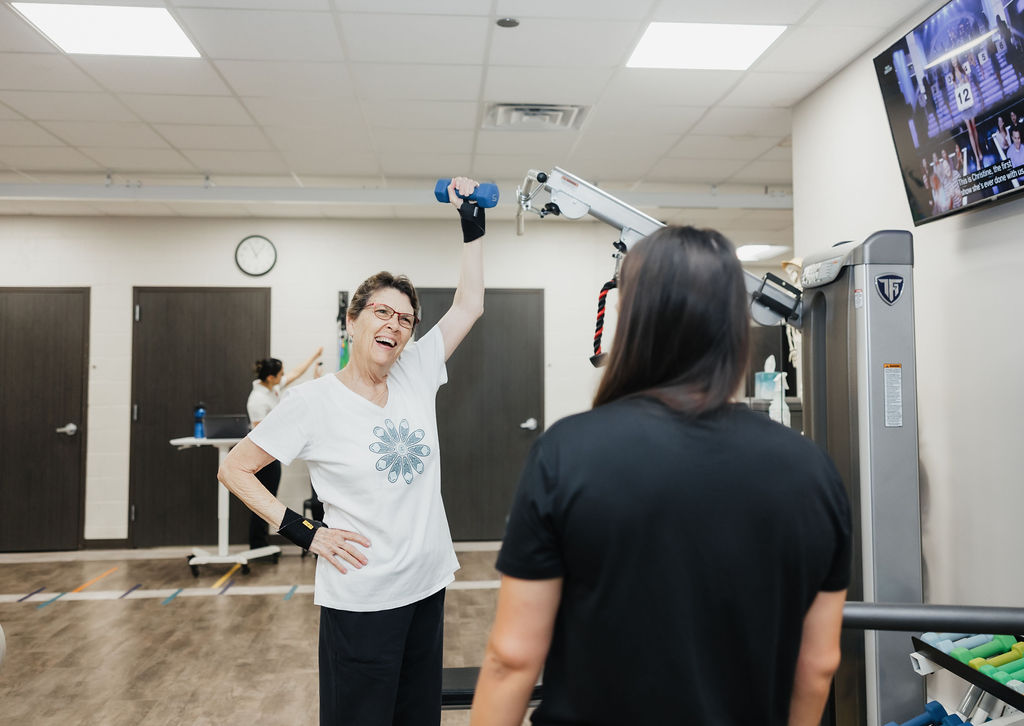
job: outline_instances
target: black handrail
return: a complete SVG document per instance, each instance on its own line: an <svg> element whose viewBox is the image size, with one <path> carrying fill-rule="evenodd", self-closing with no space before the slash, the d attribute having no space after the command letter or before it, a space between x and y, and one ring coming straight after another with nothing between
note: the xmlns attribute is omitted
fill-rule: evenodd
<svg viewBox="0 0 1024 726"><path fill-rule="evenodd" d="M899 631L903 632L944 631L970 633L991 633L1024 634L1024 608L922 604L878 603L868 602L846 602L843 611L843 629Z"/></svg>

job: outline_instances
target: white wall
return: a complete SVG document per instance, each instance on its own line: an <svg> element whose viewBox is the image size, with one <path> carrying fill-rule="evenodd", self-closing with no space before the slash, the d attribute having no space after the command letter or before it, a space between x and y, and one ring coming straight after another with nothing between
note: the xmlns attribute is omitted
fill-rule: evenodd
<svg viewBox="0 0 1024 726"><path fill-rule="evenodd" d="M795 109L793 124L795 254L804 255L845 239L861 240L877 229L893 228L913 230L922 502L927 602L971 605L1018 606L1024 601L1024 580L1019 575L1011 536L1024 509L1024 489L1021 485L1022 416L1021 363L1024 358L1018 302L1021 270L1024 266L1024 199L989 206L914 228L871 59L924 17L925 13L827 83Z"/></svg>
<svg viewBox="0 0 1024 726"><path fill-rule="evenodd" d="M282 359L287 369L303 361L322 344L328 368L337 363L335 322L338 290L353 292L364 278L382 269L409 274L418 287L455 287L462 241L457 221L237 219L10 217L0 220L0 286L81 286L91 288L90 354L85 539L121 539L127 537L132 314L133 286L271 286L271 355ZM612 232L602 224L549 220L531 224L524 237L515 237L513 224L492 222L485 243L485 276L488 287L545 289L545 422L588 408L599 374L590 364L597 292L612 273ZM278 249L279 262L267 276L253 279L239 272L232 261L235 245L246 235L259 233L271 238ZM309 492L303 464L297 463L285 471L280 494L296 510ZM182 400L182 408L190 410L195 402Z"/></svg>

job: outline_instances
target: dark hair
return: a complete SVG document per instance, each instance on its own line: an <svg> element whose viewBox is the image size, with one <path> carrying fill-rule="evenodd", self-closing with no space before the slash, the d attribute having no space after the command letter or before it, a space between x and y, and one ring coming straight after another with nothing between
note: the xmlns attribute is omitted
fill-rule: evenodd
<svg viewBox="0 0 1024 726"><path fill-rule="evenodd" d="M715 230L699 230L689 226L663 228L633 246L624 259L621 270L619 316L607 367L594 399L595 407L630 395L652 396L674 409L694 416L715 411L726 405L739 386L748 365L750 325L744 274L731 242Z"/></svg>
<svg viewBox="0 0 1024 726"><path fill-rule="evenodd" d="M281 360L274 358L267 358L256 361L253 367L254 372L259 380L264 381L268 378L276 375L281 372L283 365Z"/></svg>
<svg viewBox="0 0 1024 726"><path fill-rule="evenodd" d="M348 318L355 319L366 306L372 294L381 289L392 288L406 295L409 299L413 308L413 312L418 322L420 313L417 293L410 279L404 275L395 275L386 271L381 271L365 280L357 289L351 299L347 314Z"/></svg>

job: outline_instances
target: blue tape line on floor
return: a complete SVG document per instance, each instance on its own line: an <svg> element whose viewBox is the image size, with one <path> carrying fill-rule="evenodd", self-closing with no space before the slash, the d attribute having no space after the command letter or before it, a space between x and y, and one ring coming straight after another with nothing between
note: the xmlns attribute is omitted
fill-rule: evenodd
<svg viewBox="0 0 1024 726"><path fill-rule="evenodd" d="M37 609L40 609L52 603L58 599L64 596L66 593L63 592L47 601L37 605Z"/></svg>
<svg viewBox="0 0 1024 726"><path fill-rule="evenodd" d="M219 594L223 595L233 584L235 579L231 578L227 583L219 593Z"/></svg>
<svg viewBox="0 0 1024 726"><path fill-rule="evenodd" d="M296 591L298 587L297 585L293 585L292 587L284 597L285 602L286 601L291 599L293 595Z"/></svg>
<svg viewBox="0 0 1024 726"><path fill-rule="evenodd" d="M178 596L183 590L183 588L180 588L173 593L164 600L162 601L161 605L166 605Z"/></svg>
<svg viewBox="0 0 1024 726"><path fill-rule="evenodd" d="M125 593L121 595L119 599L123 599L124 598L132 592L142 587L142 583L138 584L137 584L125 592Z"/></svg>

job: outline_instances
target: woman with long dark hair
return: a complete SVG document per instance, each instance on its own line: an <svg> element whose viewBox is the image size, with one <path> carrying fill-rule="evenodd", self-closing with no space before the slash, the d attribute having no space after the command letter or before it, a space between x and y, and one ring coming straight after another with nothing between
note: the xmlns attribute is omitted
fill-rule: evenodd
<svg viewBox="0 0 1024 726"><path fill-rule="evenodd" d="M276 407L285 388L300 378L306 371L322 354L322 346L313 355L302 364L286 374L281 360L276 358L267 358L254 362L253 370L256 377L252 382L252 388L246 405L251 427L255 427ZM257 549L268 545L268 524L254 512L250 512L249 541L250 549ZM256 479L275 497L279 487L282 471L281 463L275 460L256 473Z"/></svg>
<svg viewBox="0 0 1024 726"><path fill-rule="evenodd" d="M619 317L607 368L590 411L561 420L536 441L522 474L497 564L503 576L496 614L473 705L472 725L520 724L539 672L544 669L543 701L532 716L534 724L818 724L839 655L839 634L850 565L849 507L840 477L824 453L797 433L731 400L743 380L747 363L750 320L742 269L730 242L715 231L670 226L635 244L621 267Z"/></svg>

